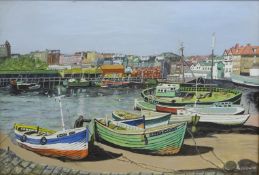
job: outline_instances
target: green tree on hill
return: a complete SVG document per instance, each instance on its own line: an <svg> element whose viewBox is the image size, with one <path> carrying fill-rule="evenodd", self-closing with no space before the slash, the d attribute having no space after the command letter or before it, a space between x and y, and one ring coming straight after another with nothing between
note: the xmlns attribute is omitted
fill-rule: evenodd
<svg viewBox="0 0 259 175"><path fill-rule="evenodd" d="M30 56L28 55L24 55L17 58L8 58L0 64L0 71L23 71L40 70L47 70L48 64L38 59L34 59Z"/></svg>

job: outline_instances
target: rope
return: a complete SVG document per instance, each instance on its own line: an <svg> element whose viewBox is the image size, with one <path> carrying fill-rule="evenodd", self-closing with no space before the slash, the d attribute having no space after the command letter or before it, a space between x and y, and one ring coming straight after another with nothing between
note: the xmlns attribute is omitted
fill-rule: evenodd
<svg viewBox="0 0 259 175"><path fill-rule="evenodd" d="M8 137L10 137L12 132L14 131L12 130L10 130L6 135L0 142L0 146Z"/></svg>
<svg viewBox="0 0 259 175"><path fill-rule="evenodd" d="M189 129L187 128L188 133L190 134L195 145L195 148L197 152L201 158L202 159L214 166L219 169L223 170L224 172L224 169L220 167L211 161L203 157L203 156L200 152L197 146L197 144L193 136L193 135ZM212 150L213 155L219 160L222 162L220 163L223 163L224 166L224 162L220 159L219 159L218 155L217 157L216 155Z"/></svg>
<svg viewBox="0 0 259 175"><path fill-rule="evenodd" d="M123 156L120 157L122 158L117 158L108 152L106 151L105 150L100 144L97 143L99 142L94 142L98 144L96 145L103 149L104 153L111 157L112 158L113 158L119 161L133 164L141 168L142 168L153 171L163 173L173 173L177 171L173 169L169 169L160 167L147 164L143 163L141 163L134 161L127 157L123 155Z"/></svg>

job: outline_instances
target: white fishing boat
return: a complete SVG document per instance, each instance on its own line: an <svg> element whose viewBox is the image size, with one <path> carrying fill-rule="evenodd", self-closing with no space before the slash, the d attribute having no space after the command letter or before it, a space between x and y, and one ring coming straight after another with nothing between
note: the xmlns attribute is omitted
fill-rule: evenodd
<svg viewBox="0 0 259 175"><path fill-rule="evenodd" d="M211 105L190 105L185 106L185 108L181 110L185 110L186 110L190 112L205 115L210 114L227 115L232 115L243 114L245 111L244 107L240 105L235 105L231 102L218 102ZM180 113L182 111L180 110L179 110Z"/></svg>
<svg viewBox="0 0 259 175"><path fill-rule="evenodd" d="M199 122L204 123L212 123L224 125L243 125L248 119L250 115L248 114L236 114L238 115L230 114L205 114L197 113L185 110L179 110L178 114L174 115L171 116L170 122L180 122L185 121L190 122L192 121L192 117L196 115L199 116Z"/></svg>

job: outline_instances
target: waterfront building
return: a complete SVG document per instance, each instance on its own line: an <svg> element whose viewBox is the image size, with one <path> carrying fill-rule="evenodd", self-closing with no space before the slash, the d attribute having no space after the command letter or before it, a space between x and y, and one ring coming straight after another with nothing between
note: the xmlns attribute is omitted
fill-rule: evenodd
<svg viewBox="0 0 259 175"><path fill-rule="evenodd" d="M125 54L124 54L114 54L113 57L113 64L123 64L124 60L125 62L126 56Z"/></svg>
<svg viewBox="0 0 259 175"><path fill-rule="evenodd" d="M104 65L106 64L103 65L100 67L102 71L103 77L107 77L112 78L122 77L124 73L125 72L124 67L125 66L117 64L111 65Z"/></svg>
<svg viewBox="0 0 259 175"><path fill-rule="evenodd" d="M58 65L60 62L60 50L49 50L48 55L48 60L47 61L48 65Z"/></svg>
<svg viewBox="0 0 259 175"><path fill-rule="evenodd" d="M76 52L76 53L72 55L66 54L60 54L60 62L58 62L62 65L81 65L82 62L84 58L84 53L82 52Z"/></svg>
<svg viewBox="0 0 259 175"><path fill-rule="evenodd" d="M255 63L252 67L251 69L250 67L250 76L255 76L259 77L259 63Z"/></svg>
<svg viewBox="0 0 259 175"><path fill-rule="evenodd" d="M207 61L209 59L209 55L203 55L205 56L201 55L197 55L193 56L187 57L187 60L191 62L193 63L191 64L197 64L199 62L203 61Z"/></svg>
<svg viewBox="0 0 259 175"><path fill-rule="evenodd" d="M231 73L239 75L249 75L250 68L252 68L253 64L258 63L259 63L259 46L253 46L249 44L245 45L246 46L241 46L238 44L237 43L234 47L225 50L223 56L224 56L225 72L225 77L229 78L231 75Z"/></svg>
<svg viewBox="0 0 259 175"><path fill-rule="evenodd" d="M0 46L0 59L9 58L11 57L11 46L9 42L7 41L5 41L5 43L1 45Z"/></svg>
<svg viewBox="0 0 259 175"><path fill-rule="evenodd" d="M136 72L137 77L147 79L160 79L161 77L161 67L159 66L155 66L157 67L140 67L134 70L136 71L133 72Z"/></svg>
<svg viewBox="0 0 259 175"><path fill-rule="evenodd" d="M33 59L38 59L46 63L48 62L48 55L49 51L47 49L44 51L34 51L29 54L31 55Z"/></svg>
<svg viewBox="0 0 259 175"><path fill-rule="evenodd" d="M97 58L97 52L93 51L86 51L88 52L84 53L83 62L85 64L91 64L95 62Z"/></svg>
<svg viewBox="0 0 259 175"><path fill-rule="evenodd" d="M190 67L190 71L188 72L186 72L186 76L189 77L191 76L191 70L193 74L196 77L210 78L211 74L211 64L212 64L211 60L206 60L208 61L203 61L199 62L196 64L192 64ZM220 59L216 59L213 65L213 79L223 79L224 77L224 69L225 65L224 64Z"/></svg>

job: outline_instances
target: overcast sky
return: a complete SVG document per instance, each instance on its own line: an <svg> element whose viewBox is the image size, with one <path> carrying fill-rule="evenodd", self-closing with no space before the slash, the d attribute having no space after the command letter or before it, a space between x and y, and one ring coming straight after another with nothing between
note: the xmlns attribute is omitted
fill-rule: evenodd
<svg viewBox="0 0 259 175"><path fill-rule="evenodd" d="M60 49L64 53L72 53L79 51L95 50L101 52L112 52L129 54L146 55L156 54L169 51L179 54L180 43L183 42L185 49L185 55L202 55L211 53L211 36L214 31L216 34L216 41L215 54L222 54L225 48L232 47L235 43L246 44L259 45L259 1L252 1L248 2L242 1L233 2L215 1L216 2L201 1L141 2L111 1L87 2L57 1L53 2L47 1L38 2L28 1L23 2L19 1L0 1L0 44L7 40L12 44L12 53L27 53L34 50L55 49Z"/></svg>

